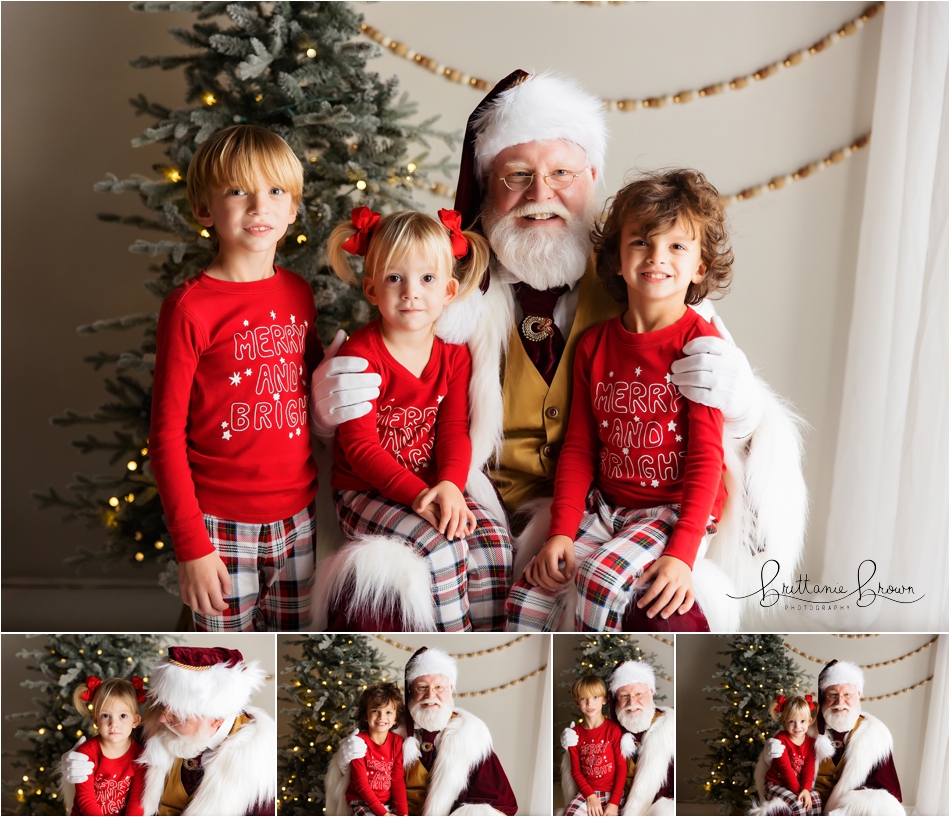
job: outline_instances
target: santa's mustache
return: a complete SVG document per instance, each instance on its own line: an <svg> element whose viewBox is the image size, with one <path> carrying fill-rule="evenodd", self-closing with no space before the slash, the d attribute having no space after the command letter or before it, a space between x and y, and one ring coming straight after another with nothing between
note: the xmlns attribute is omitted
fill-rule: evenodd
<svg viewBox="0 0 950 817"><path fill-rule="evenodd" d="M574 217L568 209L561 202L552 201L548 202L528 202L513 209L501 217L499 221L510 221L527 216L544 215L555 215L569 222L573 221Z"/></svg>
<svg viewBox="0 0 950 817"><path fill-rule="evenodd" d="M417 706L428 707L435 707L442 708L443 705L441 701L436 698L428 698L417 702Z"/></svg>

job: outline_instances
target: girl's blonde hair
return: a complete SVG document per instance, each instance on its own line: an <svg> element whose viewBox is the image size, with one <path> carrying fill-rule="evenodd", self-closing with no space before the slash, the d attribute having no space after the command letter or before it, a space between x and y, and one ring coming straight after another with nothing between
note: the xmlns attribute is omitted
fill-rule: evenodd
<svg viewBox="0 0 950 817"><path fill-rule="evenodd" d="M798 713L803 712L811 719L814 719L814 710L815 704L810 702L800 695L796 695L786 699L781 703L777 700L772 702L769 708L769 714L774 721L784 724ZM780 705L782 710L777 711Z"/></svg>
<svg viewBox="0 0 950 817"><path fill-rule="evenodd" d="M96 689L91 702L92 716L94 721L98 720L103 708L114 699L118 698L129 706L131 712L135 715L139 714L138 701L138 692L130 681L117 678L112 678L103 681ZM90 709L90 703L80 697L90 689L86 683L81 683L73 693L73 703L77 711L81 714L85 714Z"/></svg>
<svg viewBox="0 0 950 817"><path fill-rule="evenodd" d="M374 279L378 273L386 271L413 252L421 254L424 261L455 278L459 283L458 299L462 299L473 292L480 282L489 262L489 249L487 241L480 234L468 231L461 233L469 243L469 252L463 259L455 259L452 254L450 232L440 221L426 214L415 211L400 211L382 217L372 230L364 263L364 275ZM349 253L342 249L342 244L358 232L351 220L337 223L329 237L327 247L328 262L337 276L346 283L357 284L358 278L349 261Z"/></svg>

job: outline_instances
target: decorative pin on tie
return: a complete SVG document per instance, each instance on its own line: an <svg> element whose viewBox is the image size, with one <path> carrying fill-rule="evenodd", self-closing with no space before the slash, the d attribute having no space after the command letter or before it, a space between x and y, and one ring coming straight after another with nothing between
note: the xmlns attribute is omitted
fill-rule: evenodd
<svg viewBox="0 0 950 817"><path fill-rule="evenodd" d="M534 342L540 342L550 337L554 334L552 319L533 316L525 317L521 325L522 334L527 339Z"/></svg>
<svg viewBox="0 0 950 817"><path fill-rule="evenodd" d="M421 743L421 747L420 747L422 751L427 753L433 751L434 747L433 743L426 741Z"/></svg>

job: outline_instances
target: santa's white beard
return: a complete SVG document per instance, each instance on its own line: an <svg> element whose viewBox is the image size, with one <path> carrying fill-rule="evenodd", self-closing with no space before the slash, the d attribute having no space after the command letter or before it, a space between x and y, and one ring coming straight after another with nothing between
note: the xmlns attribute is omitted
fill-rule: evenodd
<svg viewBox="0 0 950 817"><path fill-rule="evenodd" d="M451 718L453 709L453 702L451 698L446 704L438 700L422 701L415 703L410 703L409 708L414 724L422 729L427 731L440 732L448 723ZM423 706L424 703L434 703L438 706Z"/></svg>
<svg viewBox="0 0 950 817"><path fill-rule="evenodd" d="M838 732L850 732L854 727L860 715L860 707L856 707L849 710L843 710L835 711L831 708L824 709L822 714L827 725L832 729Z"/></svg>
<svg viewBox="0 0 950 817"><path fill-rule="evenodd" d="M170 725L164 723L165 729L160 730L149 740L159 740L170 754L176 757L186 759L195 757L202 753L209 746L217 728L208 723L204 723L195 734L186 736L177 734Z"/></svg>
<svg viewBox="0 0 950 817"><path fill-rule="evenodd" d="M635 733L639 733L644 731L651 725L655 712L655 706L652 702L641 710L633 711L628 709L622 710L618 710L616 714L617 719L622 726L630 732Z"/></svg>
<svg viewBox="0 0 950 817"><path fill-rule="evenodd" d="M591 234L597 215L596 199L592 194L585 211L580 217L574 216L559 202L529 202L505 214L498 213L490 201L486 202L482 215L482 224L493 251L506 270L519 280L538 290L550 289L566 284L571 285L583 276L592 247ZM565 223L555 228L550 225L525 226L521 217L541 213L556 213Z"/></svg>

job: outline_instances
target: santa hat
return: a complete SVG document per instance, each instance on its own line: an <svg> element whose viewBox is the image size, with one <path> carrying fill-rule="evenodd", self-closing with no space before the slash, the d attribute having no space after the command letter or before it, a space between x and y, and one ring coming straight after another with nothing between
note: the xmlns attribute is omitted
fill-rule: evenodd
<svg viewBox="0 0 950 817"><path fill-rule="evenodd" d="M405 667L405 683L404 687L405 701L405 724L408 737L412 737L414 725L409 706L412 698L411 688L413 681L417 678L427 675L440 675L446 678L454 691L456 685L458 673L456 660L444 651L436 648L422 647L413 654Z"/></svg>
<svg viewBox="0 0 950 817"><path fill-rule="evenodd" d="M536 141L564 140L576 143L585 150L589 165L601 175L604 165L607 141L606 120L602 101L584 90L573 80L548 73L532 75L518 69L499 82L478 106L469 118L465 134L455 207L462 215L462 223L467 228L476 222L481 210L482 194L491 164L501 151L514 145Z"/></svg>
<svg viewBox="0 0 950 817"><path fill-rule="evenodd" d="M646 662L629 660L629 661L618 662L608 678L609 706L609 715L612 720L616 720L616 694L619 689L630 684L640 683L645 684L654 694L656 690L654 668Z"/></svg>
<svg viewBox="0 0 950 817"><path fill-rule="evenodd" d="M151 676L149 697L179 717L231 718L241 713L249 703L251 695L262 686L265 680L265 672L255 660L247 664L239 651L224 648L170 647L167 656L159 661Z"/></svg>
<svg viewBox="0 0 950 817"><path fill-rule="evenodd" d="M818 685L820 695L827 687L840 684L850 684L856 687L859 693L863 696L864 686L864 672L857 664L845 661L831 660L819 674Z"/></svg>

